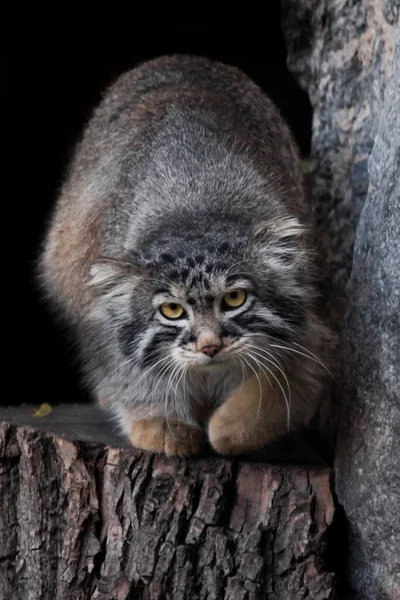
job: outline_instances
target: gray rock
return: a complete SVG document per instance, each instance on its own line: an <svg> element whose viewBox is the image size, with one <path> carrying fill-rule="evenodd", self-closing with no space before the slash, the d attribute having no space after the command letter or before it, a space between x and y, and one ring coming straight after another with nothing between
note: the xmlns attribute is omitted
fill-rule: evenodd
<svg viewBox="0 0 400 600"><path fill-rule="evenodd" d="M356 226L368 191L367 163L374 142L378 120L383 104L385 90L393 68L396 8L397 2L385 1L385 13L392 23L384 17L382 0L328 0L283 0L284 29L288 51L288 66L302 86L309 93L314 112L312 150L313 174L313 195L318 241L320 245L326 295L326 304L333 324L340 326L344 312L344 291L350 273Z"/></svg>
<svg viewBox="0 0 400 600"><path fill-rule="evenodd" d="M377 134L368 165L369 190L357 229L352 270L347 292L348 299L344 330L344 372L336 460L336 490L339 501L344 507L350 527L350 553L349 578L353 586L371 600L400 598L400 528L399 521L400 499L400 25L397 38L396 70L386 90L384 105Z"/></svg>
<svg viewBox="0 0 400 600"><path fill-rule="evenodd" d="M392 600L400 598L400 395L400 45L399 2L391 0L329 0L285 0L284 5L284 25L289 52L289 66L309 93L314 109L313 132L313 195L318 236L321 246L326 289L326 306L333 324L340 328L344 316L342 373L339 378L338 435L335 460L336 492L349 526L348 579L360 600Z"/></svg>

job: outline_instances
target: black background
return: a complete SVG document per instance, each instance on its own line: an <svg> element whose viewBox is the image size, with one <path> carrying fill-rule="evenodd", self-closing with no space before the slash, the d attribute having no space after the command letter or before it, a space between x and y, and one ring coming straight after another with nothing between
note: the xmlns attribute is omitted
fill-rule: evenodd
<svg viewBox="0 0 400 600"><path fill-rule="evenodd" d="M3 285L11 310L3 313L4 329L10 330L12 342L6 346L12 384L2 396L1 403L10 404L48 402L52 403L87 400L87 396L80 383L74 352L66 338L65 332L55 323L39 296L34 279L34 268L47 217L54 202L75 143L105 88L122 72L149 58L174 52L204 55L238 66L250 75L273 99L292 128L304 156L310 148L311 110L306 94L301 91L287 70L285 47L280 25L279 2L270 2L261 27L234 25L179 23L156 28L147 26L145 20L139 37L133 26L131 34L120 34L114 23L100 32L92 31L90 37L70 28L65 31L61 25L53 22L51 26L32 27L28 35L17 36L6 52L5 86L7 107L3 113L5 129L10 132L8 158L12 180L6 205L11 206L11 217L3 220L3 236L6 241L6 259L12 271Z"/></svg>

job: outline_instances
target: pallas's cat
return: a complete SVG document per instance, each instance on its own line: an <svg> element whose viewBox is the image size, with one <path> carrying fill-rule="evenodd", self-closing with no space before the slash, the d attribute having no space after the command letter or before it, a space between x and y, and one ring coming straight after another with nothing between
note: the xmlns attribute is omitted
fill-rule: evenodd
<svg viewBox="0 0 400 600"><path fill-rule="evenodd" d="M169 56L152 60L122 75L107 91L90 121L77 148L46 234L39 269L41 282L56 309L76 332L86 379L94 397L112 414L135 447L171 454L186 455L197 453L206 438L220 454L236 454L263 446L311 421L324 390L326 376L324 365L330 334L316 313L314 272L309 244L309 210L304 198L300 161L291 134L273 104L247 76L235 68L197 57Z"/></svg>

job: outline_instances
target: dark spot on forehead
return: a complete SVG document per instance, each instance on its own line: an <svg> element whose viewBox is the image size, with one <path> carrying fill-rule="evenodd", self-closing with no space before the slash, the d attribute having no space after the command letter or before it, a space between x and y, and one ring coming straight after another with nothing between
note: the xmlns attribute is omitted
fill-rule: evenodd
<svg viewBox="0 0 400 600"><path fill-rule="evenodd" d="M174 271L169 272L167 276L171 279L176 281L180 279L179 274L180 273L176 270L172 270Z"/></svg>
<svg viewBox="0 0 400 600"><path fill-rule="evenodd" d="M209 264L205 266L205 272L209 274L213 271L213 265Z"/></svg>
<svg viewBox="0 0 400 600"><path fill-rule="evenodd" d="M181 275L182 279L187 279L188 275L189 277L189 271L190 273L189 269L185 268L182 270L181 271Z"/></svg>
<svg viewBox="0 0 400 600"><path fill-rule="evenodd" d="M188 297L187 301L189 305L193 305L192 306L196 305L196 300L192 297Z"/></svg>
<svg viewBox="0 0 400 600"><path fill-rule="evenodd" d="M205 255L199 254L195 256L195 260L198 265L199 263L199 265L203 263L205 257L203 256Z"/></svg>
<svg viewBox="0 0 400 600"><path fill-rule="evenodd" d="M205 247L207 247L208 252L212 253L215 252L215 245L213 244L209 244Z"/></svg>
<svg viewBox="0 0 400 600"><path fill-rule="evenodd" d="M218 248L219 252L227 252L225 251L229 250L230 246L228 242L222 242L224 243L220 244Z"/></svg>
<svg viewBox="0 0 400 600"><path fill-rule="evenodd" d="M165 252L161 254L160 257L163 261L171 263L174 263L175 259L170 253L167 253Z"/></svg>
<svg viewBox="0 0 400 600"><path fill-rule="evenodd" d="M206 289L209 290L210 288L211 287L209 282L208 279L204 279L203 284Z"/></svg>
<svg viewBox="0 0 400 600"><path fill-rule="evenodd" d="M195 263L193 259L194 258L188 257L190 258L187 258L186 262L189 267L193 268L195 267Z"/></svg>
<svg viewBox="0 0 400 600"><path fill-rule="evenodd" d="M185 258L186 255L184 251L183 250L179 250L177 254L178 257L181 258Z"/></svg>

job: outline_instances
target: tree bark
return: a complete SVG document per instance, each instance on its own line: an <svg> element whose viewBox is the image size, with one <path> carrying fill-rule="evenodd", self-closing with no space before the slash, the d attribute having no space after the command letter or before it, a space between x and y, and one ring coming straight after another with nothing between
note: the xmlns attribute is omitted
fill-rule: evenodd
<svg viewBox="0 0 400 600"><path fill-rule="evenodd" d="M30 426L22 425L24 408L18 409L16 418L0 424L0 600L43 600L208 599L295 599L322 600L334 598L333 579L325 564L328 528L333 518L330 469L320 464L292 466L286 454L285 465L234 461L208 456L188 460L168 458L121 447L116 437L114 447L89 441L100 426L99 413L86 407L58 408L54 412L61 412L60 422L50 416L36 420L37 428L32 427L32 417L24 417ZM71 435L72 422L84 424L75 437ZM69 437L61 435L63 426Z"/></svg>

